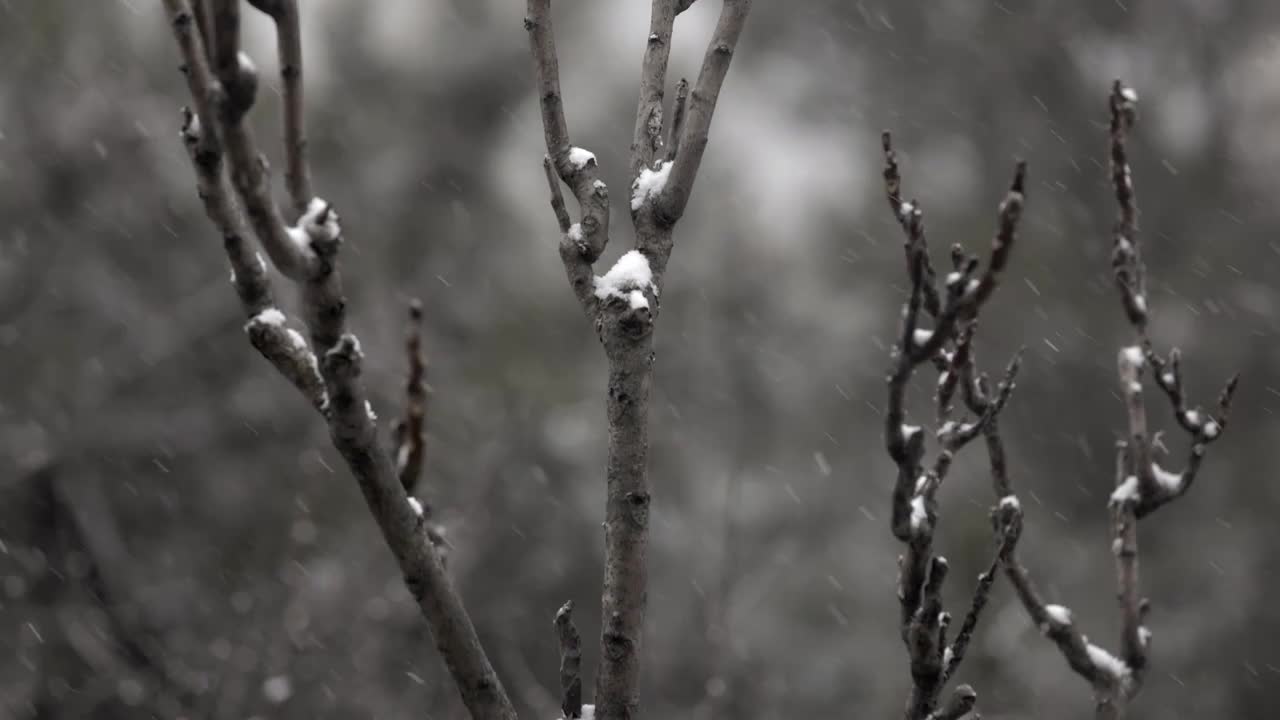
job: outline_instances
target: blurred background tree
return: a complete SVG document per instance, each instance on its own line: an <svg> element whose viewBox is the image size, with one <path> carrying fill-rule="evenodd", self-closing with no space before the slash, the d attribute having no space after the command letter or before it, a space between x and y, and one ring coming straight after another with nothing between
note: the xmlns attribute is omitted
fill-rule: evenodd
<svg viewBox="0 0 1280 720"><path fill-rule="evenodd" d="M1151 273L1155 341L1185 349L1191 386L1203 397L1234 369L1245 376L1230 436L1215 448L1192 495L1144 524L1144 584L1153 599L1154 667L1134 718L1259 717L1280 698L1275 523L1280 491L1271 477L1276 381L1280 210L1273 201L1280 147L1269 139L1280 116L1280 7L1266 0L966 3L816 1L757 4L730 75L664 296L654 403L653 530L643 707L653 717L739 718L881 716L898 710L909 679L895 623L895 542L886 527L893 468L879 443L884 372L902 295L900 234L880 195L879 129L891 127L935 242L985 247L1013 155L1029 160L1032 180L1019 250L981 330L986 359L1029 348L1004 431L1028 518L1021 549L1050 599L1068 603L1091 634L1111 639L1117 628L1104 508L1124 412L1114 390L1114 347L1127 333L1111 291L1104 97L1112 77L1123 77L1142 93L1143 127L1132 148ZM0 656L0 715L22 717L181 715L219 717L460 717L456 694L361 502L308 407L245 344L217 238L202 215L177 130L185 93L164 15L154 3L0 0ZM509 691L531 718L556 714L555 608L573 597L585 636L597 629L604 455L603 362L564 285L540 162L543 144L520 9L508 0L311 1L304 18L314 185L344 213L346 275L376 408L387 418L400 406L402 304L411 295L424 299L433 388L426 489L455 546L450 566ZM605 170L623 168L649 3L560 0L563 82L576 142L599 152ZM979 688L985 717L1080 717L1090 698L1000 581L960 679ZM940 542L957 578L971 578L988 559L990 493L981 454L968 454L947 482ZM671 73L693 75L717 5L702 2L680 17ZM249 14L245 42L266 78L276 76L270 21ZM255 117L262 138L277 138L278 94L266 87ZM620 222L606 263L631 244Z"/></svg>

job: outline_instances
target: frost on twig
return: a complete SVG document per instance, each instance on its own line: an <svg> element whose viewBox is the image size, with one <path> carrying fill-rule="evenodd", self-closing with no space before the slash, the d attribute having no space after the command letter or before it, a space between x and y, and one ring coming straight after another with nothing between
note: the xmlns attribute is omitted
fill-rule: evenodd
<svg viewBox="0 0 1280 720"><path fill-rule="evenodd" d="M957 246L951 251L953 269L940 293L929 256L920 204L901 199L901 174L888 132L882 135L885 189L890 208L904 233L910 290L888 377L888 402L885 418L885 447L898 468L892 497L891 530L907 547L899 562L898 591L902 637L909 653L912 685L904 716L908 720L960 717L971 710L977 698L970 687L958 688L949 703L939 710L941 691L960 665L991 590L999 564L1011 553L1020 533L1021 512L1016 503L1002 503L993 512L997 548L988 570L980 575L970 607L953 642L946 642L951 616L941 610L941 589L948 569L945 559L934 554L932 545L938 514L936 495L958 451L996 423L1013 390L1021 356L1015 354L994 392L989 391L987 376L975 377L972 343L980 311L992 293L1012 247L1024 200L1025 164L1018 163L1009 192L999 208L997 231L987 265ZM918 366L931 362L939 372L936 400L938 426L935 435L940 448L934 462L925 464L925 434L920 426L906 424L905 389ZM983 399L967 405L976 415L968 420L952 420L953 400L962 383L966 397ZM933 329L922 327L922 312L933 319Z"/></svg>

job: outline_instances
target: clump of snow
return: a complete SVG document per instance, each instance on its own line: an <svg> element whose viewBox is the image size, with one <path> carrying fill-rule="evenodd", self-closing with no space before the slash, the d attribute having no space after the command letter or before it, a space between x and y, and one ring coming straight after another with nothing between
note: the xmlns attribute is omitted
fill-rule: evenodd
<svg viewBox="0 0 1280 720"><path fill-rule="evenodd" d="M338 214L328 202L318 197L313 197L309 202L306 210L294 225L286 228L288 236L294 245L304 252L311 252L311 244L316 241L333 243L341 234Z"/></svg>
<svg viewBox="0 0 1280 720"><path fill-rule="evenodd" d="M1145 360L1145 356L1142 350L1139 346L1134 345L1126 347L1121 351L1124 362L1130 367L1136 369L1143 367Z"/></svg>
<svg viewBox="0 0 1280 720"><path fill-rule="evenodd" d="M637 210L652 196L661 192L665 186L673 164L672 161L663 161L657 170L652 170L648 168L643 169L632 185L631 210Z"/></svg>
<svg viewBox="0 0 1280 720"><path fill-rule="evenodd" d="M1130 669L1126 663L1106 650L1090 643L1086 648L1090 659L1097 668L1117 679L1122 679L1130 673Z"/></svg>
<svg viewBox="0 0 1280 720"><path fill-rule="evenodd" d="M249 321L252 323L270 325L279 327L284 325L286 321L284 314L278 309L274 307L268 307L257 314Z"/></svg>
<svg viewBox="0 0 1280 720"><path fill-rule="evenodd" d="M570 227L567 233L569 239L575 242L581 242L583 239L583 231L580 223L573 223Z"/></svg>
<svg viewBox="0 0 1280 720"><path fill-rule="evenodd" d="M1011 494L1002 497L999 502L999 506L1001 509L1008 508L1020 509L1020 501L1016 496Z"/></svg>
<svg viewBox="0 0 1280 720"><path fill-rule="evenodd" d="M575 146L570 149L568 159L575 169L581 170L586 167L590 163L596 163L596 156L591 152L585 149Z"/></svg>
<svg viewBox="0 0 1280 720"><path fill-rule="evenodd" d="M1147 305L1145 295L1136 295L1133 300L1135 308L1140 312L1145 314L1147 311Z"/></svg>
<svg viewBox="0 0 1280 720"><path fill-rule="evenodd" d="M1171 472L1163 468L1157 463L1152 462L1151 467L1156 482L1164 489L1170 492L1178 492L1181 488L1183 481L1183 474Z"/></svg>
<svg viewBox="0 0 1280 720"><path fill-rule="evenodd" d="M1167 371L1161 374L1160 378L1162 385L1171 388L1174 386L1176 378L1172 372Z"/></svg>
<svg viewBox="0 0 1280 720"><path fill-rule="evenodd" d="M943 666L949 666L954 658L954 652L951 646L948 646L944 651L942 658Z"/></svg>
<svg viewBox="0 0 1280 720"><path fill-rule="evenodd" d="M632 293L638 291L643 299L644 291L653 287L652 271L646 256L638 250L631 250L621 256L604 276L596 276L594 280L594 294L599 299L604 300L614 297L626 297L633 307L637 307ZM647 299L643 306L647 308Z"/></svg>
<svg viewBox="0 0 1280 720"><path fill-rule="evenodd" d="M642 291L637 289L638 290L632 290L628 295L629 307L634 310L636 309L649 308L649 304L647 299Z"/></svg>
<svg viewBox="0 0 1280 720"><path fill-rule="evenodd" d="M914 330L912 338L913 343L918 347L922 347L928 344L933 335L933 330L918 328Z"/></svg>
<svg viewBox="0 0 1280 720"><path fill-rule="evenodd" d="M1130 87L1123 87L1120 92L1123 98L1130 103L1136 103L1138 100L1138 96L1135 90Z"/></svg>
<svg viewBox="0 0 1280 720"><path fill-rule="evenodd" d="M899 207L899 215L901 220L905 221L911 218L916 211L915 206L910 202L903 202Z"/></svg>
<svg viewBox="0 0 1280 720"><path fill-rule="evenodd" d="M1199 411L1195 410L1191 410L1186 412L1185 418L1188 424L1192 425L1194 427L1200 426L1202 421Z"/></svg>
<svg viewBox="0 0 1280 720"><path fill-rule="evenodd" d="M582 711L581 720L594 720L595 716L595 705L582 705ZM555 720L565 720L561 717Z"/></svg>
<svg viewBox="0 0 1280 720"><path fill-rule="evenodd" d="M306 341L300 333L293 329L290 328L285 331L293 349L298 352L304 352L308 350L308 347Z"/></svg>
<svg viewBox="0 0 1280 720"><path fill-rule="evenodd" d="M408 499L408 503L413 511L418 517L422 517L424 513L423 507L417 498L410 496Z"/></svg>
<svg viewBox="0 0 1280 720"><path fill-rule="evenodd" d="M949 287L956 285L962 280L962 274L957 271L952 271L946 276L945 281L946 286Z"/></svg>
<svg viewBox="0 0 1280 720"><path fill-rule="evenodd" d="M1138 479L1136 475L1129 475L1125 479L1113 492L1110 497L1111 504L1119 504L1127 502L1135 502L1140 499L1139 484Z"/></svg>
<svg viewBox="0 0 1280 720"><path fill-rule="evenodd" d="M919 426L906 424L904 423L900 428L900 432L904 443L910 443L915 435L922 432L922 428Z"/></svg>
<svg viewBox="0 0 1280 720"><path fill-rule="evenodd" d="M370 401L366 399L366 411L368 418L371 422L376 422L378 418L374 410Z"/></svg>
<svg viewBox="0 0 1280 720"><path fill-rule="evenodd" d="M912 530L919 531L927 523L928 517L923 496L918 495L911 500L911 511L910 522Z"/></svg>
<svg viewBox="0 0 1280 720"><path fill-rule="evenodd" d="M1211 440L1216 438L1220 434L1221 426L1214 420L1210 419L1203 424L1202 431L1205 438Z"/></svg>
<svg viewBox="0 0 1280 720"><path fill-rule="evenodd" d="M1046 612L1053 623L1064 626L1072 624L1072 614L1069 608L1061 605L1053 604L1045 605Z"/></svg>

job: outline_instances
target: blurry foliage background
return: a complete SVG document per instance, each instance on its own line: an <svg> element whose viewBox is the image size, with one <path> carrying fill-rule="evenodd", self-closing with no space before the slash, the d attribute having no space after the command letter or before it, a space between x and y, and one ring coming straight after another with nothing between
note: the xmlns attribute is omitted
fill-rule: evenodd
<svg viewBox="0 0 1280 720"><path fill-rule="evenodd" d="M1005 424L1013 475L1028 514L1022 552L1050 600L1071 606L1089 636L1113 648L1118 627L1105 507L1123 415L1115 388L1114 351L1128 337L1107 267L1113 206L1105 179L1105 96L1114 76L1139 89L1142 115L1133 153L1159 347L1182 346L1195 400L1207 403L1233 369L1245 377L1230 431L1213 449L1192 494L1142 524L1143 589L1153 600L1154 664L1134 718L1262 717L1280 698L1276 438L1280 142L1280 5L1266 0L922 2L759 1L719 104L706 161L678 238L660 325L651 475L655 495L643 705L648 718L886 717L898 712L910 678L896 622L894 542L886 519L893 468L880 443L883 376L905 286L900 233L882 201L878 131L894 128L909 192L923 203L937 262L952 241L985 251L1015 155L1028 159L1034 183L1013 264L980 330L980 361L994 370L1021 344L1028 354ZM177 132L185 92L163 11L151 0L0 0L0 299L0 704L2 717L67 717L462 717L457 697L353 483L307 405L247 345L216 234L203 216ZM605 439L603 358L564 281L540 163L544 147L517 0L309 0L303 3L311 153L316 189L343 212L352 321L370 357L367 380L384 423L401 411L403 305L420 296L427 309L432 389L427 491L456 547L449 565L504 681L528 717L555 717L557 665L551 616L564 599L575 599L589 668L597 652ZM617 201L628 187L624 169L649 4L640 0L560 0L556 6L562 74L573 141L596 152ZM1090 713L1089 691L1030 623L1001 578L959 680L976 685L984 717L1078 718ZM993 501L980 446L972 447L944 487L940 547L953 564L947 605L958 614L991 550L985 510ZM267 20L247 10L246 43L266 81L253 115L276 166L281 166L273 32ZM703 0L677 22L671 78L694 74L719 3ZM630 227L619 199L608 263L630 245ZM122 628L163 671L148 674L121 644ZM927 412L931 379L919 378L913 408ZM1172 426L1163 398L1152 394L1153 416ZM1165 436L1180 464L1184 435Z"/></svg>

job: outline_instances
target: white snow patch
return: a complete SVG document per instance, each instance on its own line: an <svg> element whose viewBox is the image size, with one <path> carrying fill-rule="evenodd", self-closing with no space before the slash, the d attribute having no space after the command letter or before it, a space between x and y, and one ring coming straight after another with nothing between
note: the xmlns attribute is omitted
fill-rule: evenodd
<svg viewBox="0 0 1280 720"><path fill-rule="evenodd" d="M1097 668L1117 679L1123 678L1129 674L1130 670L1126 663L1106 650L1090 643L1086 648L1090 659Z"/></svg>
<svg viewBox="0 0 1280 720"><path fill-rule="evenodd" d="M628 295L628 299L630 308L633 309L649 308L649 303L642 290L632 290Z"/></svg>
<svg viewBox="0 0 1280 720"><path fill-rule="evenodd" d="M946 286L950 287L959 283L963 277L961 273L957 271L952 271L946 276L945 281Z"/></svg>
<svg viewBox="0 0 1280 720"><path fill-rule="evenodd" d="M274 307L269 307L256 314L250 321L250 323L256 323L280 327L284 325L286 321L285 315L278 309Z"/></svg>
<svg viewBox="0 0 1280 720"><path fill-rule="evenodd" d="M581 242L583 239L583 231L580 223L573 223L567 233L569 239L575 242Z"/></svg>
<svg viewBox="0 0 1280 720"><path fill-rule="evenodd" d="M665 186L673 164L672 161L663 161L657 170L643 169L632 185L631 210L637 210L652 196L661 192Z"/></svg>
<svg viewBox="0 0 1280 720"><path fill-rule="evenodd" d="M1204 423L1202 430L1202 432L1205 438L1211 440L1215 439L1220 434L1221 426L1215 421L1211 419Z"/></svg>
<svg viewBox="0 0 1280 720"><path fill-rule="evenodd" d="M1111 503L1118 504L1131 501L1135 502L1140 499L1139 484L1138 479L1136 475L1129 475L1125 479L1113 492L1110 497Z"/></svg>
<svg viewBox="0 0 1280 720"><path fill-rule="evenodd" d="M374 410L370 401L366 399L366 411L368 418L371 422L376 422L378 418Z"/></svg>
<svg viewBox="0 0 1280 720"><path fill-rule="evenodd" d="M922 432L921 426L911 425L903 423L900 428L900 432L904 443L910 443L913 437L917 434Z"/></svg>
<svg viewBox="0 0 1280 720"><path fill-rule="evenodd" d="M621 256L604 276L596 276L594 280L594 293L597 298L603 300L613 297L626 297L633 291L642 291L653 286L652 273L647 257L639 250L631 250Z"/></svg>
<svg viewBox="0 0 1280 720"><path fill-rule="evenodd" d="M590 163L596 163L596 158L595 154L585 149L575 146L570 149L568 158L570 163L578 170L585 168Z"/></svg>
<svg viewBox="0 0 1280 720"><path fill-rule="evenodd" d="M933 335L933 331L928 329L924 329L916 328L913 333L912 340L915 345L919 347L922 347L928 344Z"/></svg>
<svg viewBox="0 0 1280 720"><path fill-rule="evenodd" d="M1166 371L1160 377L1161 383L1168 388L1173 388L1176 379L1174 373Z"/></svg>
<svg viewBox="0 0 1280 720"><path fill-rule="evenodd" d="M1202 422L1200 414L1197 410L1191 410L1186 413L1185 417L1187 422L1194 427L1198 427Z"/></svg>
<svg viewBox="0 0 1280 720"><path fill-rule="evenodd" d="M1136 295L1133 301L1136 308L1140 312L1145 314L1147 311L1147 305L1145 295Z"/></svg>
<svg viewBox="0 0 1280 720"><path fill-rule="evenodd" d="M944 651L942 658L942 662L945 667L950 665L954 657L954 652L951 646L948 646Z"/></svg>
<svg viewBox="0 0 1280 720"><path fill-rule="evenodd" d="M411 496L407 499L410 507L418 517L422 517L424 513L423 507L417 498Z"/></svg>
<svg viewBox="0 0 1280 720"><path fill-rule="evenodd" d="M1020 509L1020 500L1014 495L1006 495L1001 498L999 502L999 508L1009 508Z"/></svg>
<svg viewBox="0 0 1280 720"><path fill-rule="evenodd" d="M1061 605L1053 604L1045 605L1046 612L1053 623L1064 626L1072 624L1072 614L1069 608Z"/></svg>
<svg viewBox="0 0 1280 720"><path fill-rule="evenodd" d="M1180 490L1183 482L1183 474L1167 471L1157 463L1152 462L1151 467L1155 480L1162 488L1170 492L1176 492Z"/></svg>
<svg viewBox="0 0 1280 720"><path fill-rule="evenodd" d="M1145 356L1142 350L1139 346L1134 345L1126 347L1121 351L1124 362L1130 367L1136 369L1143 367L1145 360Z"/></svg>
<svg viewBox="0 0 1280 720"><path fill-rule="evenodd" d="M901 220L905 221L912 217L912 216L916 210L915 206L909 202L902 202L899 208L899 215Z"/></svg>
<svg viewBox="0 0 1280 720"><path fill-rule="evenodd" d="M1127 101L1131 103L1136 103L1138 100L1138 96L1135 90L1130 87L1123 87L1120 92L1121 96Z"/></svg>
<svg viewBox="0 0 1280 720"><path fill-rule="evenodd" d="M582 705L582 713L581 720L594 720L595 716L595 705ZM564 720L563 715L555 720Z"/></svg>
<svg viewBox="0 0 1280 720"><path fill-rule="evenodd" d="M285 330L293 349L298 352L306 352L308 349L307 343L301 334L293 329L289 328Z"/></svg>
<svg viewBox="0 0 1280 720"><path fill-rule="evenodd" d="M927 523L928 517L923 496L918 495L911 500L911 513L910 520L911 528L918 531Z"/></svg>

